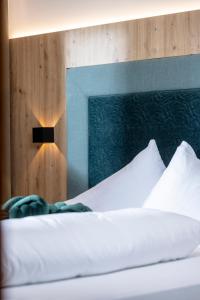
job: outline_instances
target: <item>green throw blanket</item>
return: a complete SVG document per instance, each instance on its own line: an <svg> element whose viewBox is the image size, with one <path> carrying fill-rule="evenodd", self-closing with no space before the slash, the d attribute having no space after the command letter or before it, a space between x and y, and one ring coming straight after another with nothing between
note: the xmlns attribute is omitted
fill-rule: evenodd
<svg viewBox="0 0 200 300"><path fill-rule="evenodd" d="M91 211L91 209L81 203L79 203L72 205L68 205L64 202L57 202L54 204L48 204L44 199L37 195L30 195L25 197L21 196L13 197L3 204L2 209L8 213L8 217L11 218L24 218L22 217L41 215L57 213L78 212L84 212Z"/></svg>

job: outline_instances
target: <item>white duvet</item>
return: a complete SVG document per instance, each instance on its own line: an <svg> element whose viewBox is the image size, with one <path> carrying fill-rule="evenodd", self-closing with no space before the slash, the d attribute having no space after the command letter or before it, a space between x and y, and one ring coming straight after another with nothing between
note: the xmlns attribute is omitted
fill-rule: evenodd
<svg viewBox="0 0 200 300"><path fill-rule="evenodd" d="M122 269L181 258L188 256L200 243L200 222L187 217L167 212L163 212L149 209L140 208L138 209L128 209L98 213L91 212L83 213L71 213L50 215L3 221L2 226L4 240L3 249L4 286L17 285L64 279L80 276L92 275L114 271Z"/></svg>

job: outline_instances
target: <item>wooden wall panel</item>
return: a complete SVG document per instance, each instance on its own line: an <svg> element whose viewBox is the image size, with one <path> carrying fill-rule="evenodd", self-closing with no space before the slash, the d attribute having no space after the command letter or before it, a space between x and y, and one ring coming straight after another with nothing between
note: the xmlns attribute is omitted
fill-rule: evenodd
<svg viewBox="0 0 200 300"><path fill-rule="evenodd" d="M12 195L25 195L34 193L42 196L50 202L66 199L66 135L65 112L66 103L65 94L65 57L63 33L54 33L52 34L31 37L11 40L10 44L11 58L11 131L12 153ZM39 126L55 126L56 144L44 144L41 146L32 143L32 127Z"/></svg>
<svg viewBox="0 0 200 300"><path fill-rule="evenodd" d="M186 55L200 53L200 11L193 11L182 13L155 17L130 21L98 26L79 29L68 31L65 36L66 50L66 60L68 68L81 66L103 64L108 63L147 59Z"/></svg>

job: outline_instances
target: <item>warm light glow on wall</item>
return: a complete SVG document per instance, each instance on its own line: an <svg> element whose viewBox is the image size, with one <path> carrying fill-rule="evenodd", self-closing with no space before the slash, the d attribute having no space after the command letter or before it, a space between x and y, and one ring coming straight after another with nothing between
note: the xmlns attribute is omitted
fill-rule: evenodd
<svg viewBox="0 0 200 300"><path fill-rule="evenodd" d="M47 154L59 155L60 153L60 152L56 144L55 143L49 144L44 144L46 143L42 144L39 148L38 151L35 156L34 159L35 160L39 159L40 155L42 157L46 152L50 152Z"/></svg>
<svg viewBox="0 0 200 300"><path fill-rule="evenodd" d="M57 179L58 173L62 168L65 170L66 163L66 159L63 153L55 143L50 144L43 144L39 146L28 166L28 176L32 178L32 183L29 188L29 193L37 193L43 197L47 200L56 201L63 200L59 198L51 198L54 191L50 192L51 188ZM52 196L55 197L55 195ZM24 182L26 181L21 181Z"/></svg>
<svg viewBox="0 0 200 300"><path fill-rule="evenodd" d="M9 0L9 38L15 38L25 36L35 35L52 32L63 31L72 29L105 24L150 17L155 16L175 13L200 9L200 0L170 0L166 1L160 0L110 0L84 0L42 0L38 1L32 0Z"/></svg>
<svg viewBox="0 0 200 300"><path fill-rule="evenodd" d="M56 127L59 123L63 116L65 112L65 104L63 105L58 105L54 111L53 108L47 112L44 108L43 111L38 104L37 100L36 102L32 101L30 107L29 107L32 114L35 119L35 123L34 125L35 127L39 126L44 127Z"/></svg>
<svg viewBox="0 0 200 300"><path fill-rule="evenodd" d="M56 118L56 116L54 119L50 120L46 120L43 118L38 118L38 122L39 122L41 127L55 127L59 119L59 117Z"/></svg>
<svg viewBox="0 0 200 300"><path fill-rule="evenodd" d="M30 170L35 167L40 165L45 160L45 156L46 158L48 157L51 162L52 160L53 164L55 164L57 159L58 159L57 164L60 165L64 165L66 161L66 159L64 155L57 145L55 143L47 144L43 143L45 144L40 145L38 149L38 150L33 158L31 163L30 166ZM50 168L50 164L48 167Z"/></svg>

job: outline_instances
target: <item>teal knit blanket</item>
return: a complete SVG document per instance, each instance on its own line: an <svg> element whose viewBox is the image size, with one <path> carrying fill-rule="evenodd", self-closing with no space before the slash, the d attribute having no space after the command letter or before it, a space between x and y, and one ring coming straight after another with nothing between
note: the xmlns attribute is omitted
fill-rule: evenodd
<svg viewBox="0 0 200 300"><path fill-rule="evenodd" d="M9 218L21 218L29 216L43 215L56 213L79 212L84 212L91 211L91 209L81 203L79 203L72 205L68 205L64 202L57 202L53 204L48 204L44 199L37 195L31 195L27 196L20 196L14 197L10 199L3 204L2 209L7 212Z"/></svg>

